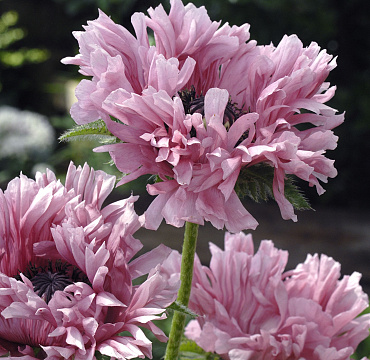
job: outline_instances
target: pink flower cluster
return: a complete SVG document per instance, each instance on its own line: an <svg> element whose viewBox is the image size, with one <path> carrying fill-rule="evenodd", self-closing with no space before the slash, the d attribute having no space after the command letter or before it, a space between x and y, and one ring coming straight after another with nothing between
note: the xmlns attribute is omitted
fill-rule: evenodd
<svg viewBox="0 0 370 360"><path fill-rule="evenodd" d="M359 284L360 274L354 273L350 276L345 276L340 280L340 265L328 256L309 255L304 263L300 264L293 270L284 272L288 256L288 252L276 249L271 241L263 240L255 254L254 250L252 236L241 233L232 235L227 233L225 237L225 251L211 243L210 248L212 255L210 267L202 266L196 257L192 290L189 307L200 316L187 325L185 335L206 351L218 353L223 359L238 360L349 360L360 342L369 335L370 315L358 316L368 305L368 298ZM165 262L163 266L165 272L173 273L173 268L179 271L180 263L178 253L173 253Z"/></svg>
<svg viewBox="0 0 370 360"><path fill-rule="evenodd" d="M10 354L14 358L21 357L25 359L68 359L82 360L95 359L95 351L113 358L124 359L151 357L151 343L138 326L148 328L163 342L167 336L151 321L165 318L164 309L175 300L179 282L177 275L167 276L159 273L157 267L168 255L170 250L162 245L148 253L131 260L143 245L131 235L143 225L133 209L136 198L132 197L110 204L102 209L102 204L114 187L115 177L91 169L86 165L76 168L71 162L64 187L52 172L37 173L35 181L21 175L10 182L4 193L0 190L0 355ZM132 280L148 273L147 280L138 286L133 286ZM35 356L34 349L39 349L39 354Z"/></svg>
<svg viewBox="0 0 370 360"><path fill-rule="evenodd" d="M226 228L233 232L256 227L258 223L243 206L234 190L241 170L263 162L274 168L273 192L284 219L296 219L292 204L284 197L285 174L293 174L316 187L319 194L325 192L319 181L325 182L337 173L332 160L325 158L325 151L335 149L337 140L331 130L343 122L344 116L325 104L336 92L325 80L329 73L336 65L335 60L314 42L305 48L295 35L285 36L277 46L261 46L249 40L249 25L231 26L211 21L204 7L197 8L191 3L184 6L180 0L171 0L171 9L168 15L161 6L148 10L149 16L139 13L133 14L132 21L136 37L101 12L98 19L88 23L84 31L73 33L80 45L80 55L64 59L63 63L79 65L82 74L92 78L81 81L76 90L78 100L70 112L77 123L82 124L103 118L110 132L123 142L100 147L95 151L108 151L120 171L125 175L119 184L126 183L145 174L156 174L162 181L146 187L149 193L157 196L146 212L146 226L155 230L164 217L169 224L179 227L187 221L201 224L208 220L217 228ZM150 45L147 28L153 30L155 45Z"/></svg>

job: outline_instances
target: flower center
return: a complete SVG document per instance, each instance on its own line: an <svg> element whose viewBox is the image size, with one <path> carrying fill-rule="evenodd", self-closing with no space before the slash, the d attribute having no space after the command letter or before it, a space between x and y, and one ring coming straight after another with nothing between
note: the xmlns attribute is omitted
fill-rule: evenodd
<svg viewBox="0 0 370 360"><path fill-rule="evenodd" d="M65 287L73 283L65 273L59 272L53 273L49 271L45 271L47 272L42 272L35 275L31 280L36 294L45 300L46 304L50 301L52 296L56 291L60 290L64 290Z"/></svg>
<svg viewBox="0 0 370 360"><path fill-rule="evenodd" d="M201 94L197 95L193 85L190 90L186 89L178 92L179 97L182 101L184 108L186 114L190 114L199 113L204 117L204 103L205 97ZM242 110L238 108L236 103L232 103L231 99L229 99L224 112L223 123L227 131L233 123L243 114Z"/></svg>
<svg viewBox="0 0 370 360"><path fill-rule="evenodd" d="M29 265L27 271L23 274L28 278L29 278L33 286L35 293L48 304L55 292L59 290L62 291L69 285L73 284L75 282L81 281L91 285L86 275L80 270L74 266L57 260L53 262L49 261L47 266L43 267L37 267L31 264ZM16 276L17 279L21 277Z"/></svg>

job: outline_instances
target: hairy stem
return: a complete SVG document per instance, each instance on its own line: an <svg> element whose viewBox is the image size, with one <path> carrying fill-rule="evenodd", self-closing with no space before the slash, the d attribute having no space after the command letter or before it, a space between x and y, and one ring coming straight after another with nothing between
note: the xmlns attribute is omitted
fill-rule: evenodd
<svg viewBox="0 0 370 360"><path fill-rule="evenodd" d="M183 246L181 267L181 271L180 275L181 283L177 299L180 304L187 306L189 301L193 274L194 259L199 225L188 222L186 222ZM170 333L165 356L165 360L177 360L178 358L180 345L185 323L185 314L175 311L172 322Z"/></svg>

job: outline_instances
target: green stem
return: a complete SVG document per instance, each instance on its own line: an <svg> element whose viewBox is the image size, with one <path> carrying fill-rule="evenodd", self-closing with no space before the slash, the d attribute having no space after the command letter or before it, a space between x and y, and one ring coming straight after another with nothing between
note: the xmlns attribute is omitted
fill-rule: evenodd
<svg viewBox="0 0 370 360"><path fill-rule="evenodd" d="M177 301L184 306L188 306L190 296L193 272L194 259L199 225L188 222L186 222L183 246L181 268L180 278L181 282L180 288L178 294ZM165 356L165 360L177 360L178 358L180 345L185 325L185 315L175 311L173 318Z"/></svg>

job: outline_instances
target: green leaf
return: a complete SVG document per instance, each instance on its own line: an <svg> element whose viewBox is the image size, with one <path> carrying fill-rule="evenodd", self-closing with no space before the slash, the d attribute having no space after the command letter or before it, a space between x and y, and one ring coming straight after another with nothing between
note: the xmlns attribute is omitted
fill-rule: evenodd
<svg viewBox="0 0 370 360"><path fill-rule="evenodd" d="M117 138L112 134L108 131L106 124L101 120L97 120L97 121L82 125L78 125L71 129L66 131L64 134L59 137L59 140L65 142L73 140L96 140L104 144L117 142Z"/></svg>
<svg viewBox="0 0 370 360"><path fill-rule="evenodd" d="M236 183L235 190L240 198L249 197L256 202L266 201L270 199L274 199L273 190L274 169L275 168L267 164L257 164L250 167L246 167L241 170L239 177ZM287 176L285 179L284 194L287 199L293 206L296 210L303 210L312 209L304 195L295 183L293 177Z"/></svg>
<svg viewBox="0 0 370 360"><path fill-rule="evenodd" d="M99 351L95 351L95 354L94 354L97 360L110 360L111 358L111 357L106 355L102 355Z"/></svg>
<svg viewBox="0 0 370 360"><path fill-rule="evenodd" d="M293 177L289 176L286 179L284 188L284 192L285 196L290 203L292 204L295 209L300 210L312 210L312 208L304 195L297 185L295 184L294 179Z"/></svg>
<svg viewBox="0 0 370 360"><path fill-rule="evenodd" d="M185 338L184 337L180 346L180 354L179 359L184 360L219 360L220 358L219 356L213 353L207 352L206 352L201 348L193 341Z"/></svg>
<svg viewBox="0 0 370 360"><path fill-rule="evenodd" d="M176 301L172 303L167 309L170 309L184 314L187 315L192 316L190 317L194 318L198 317L198 315L192 311L187 307L183 305Z"/></svg>

